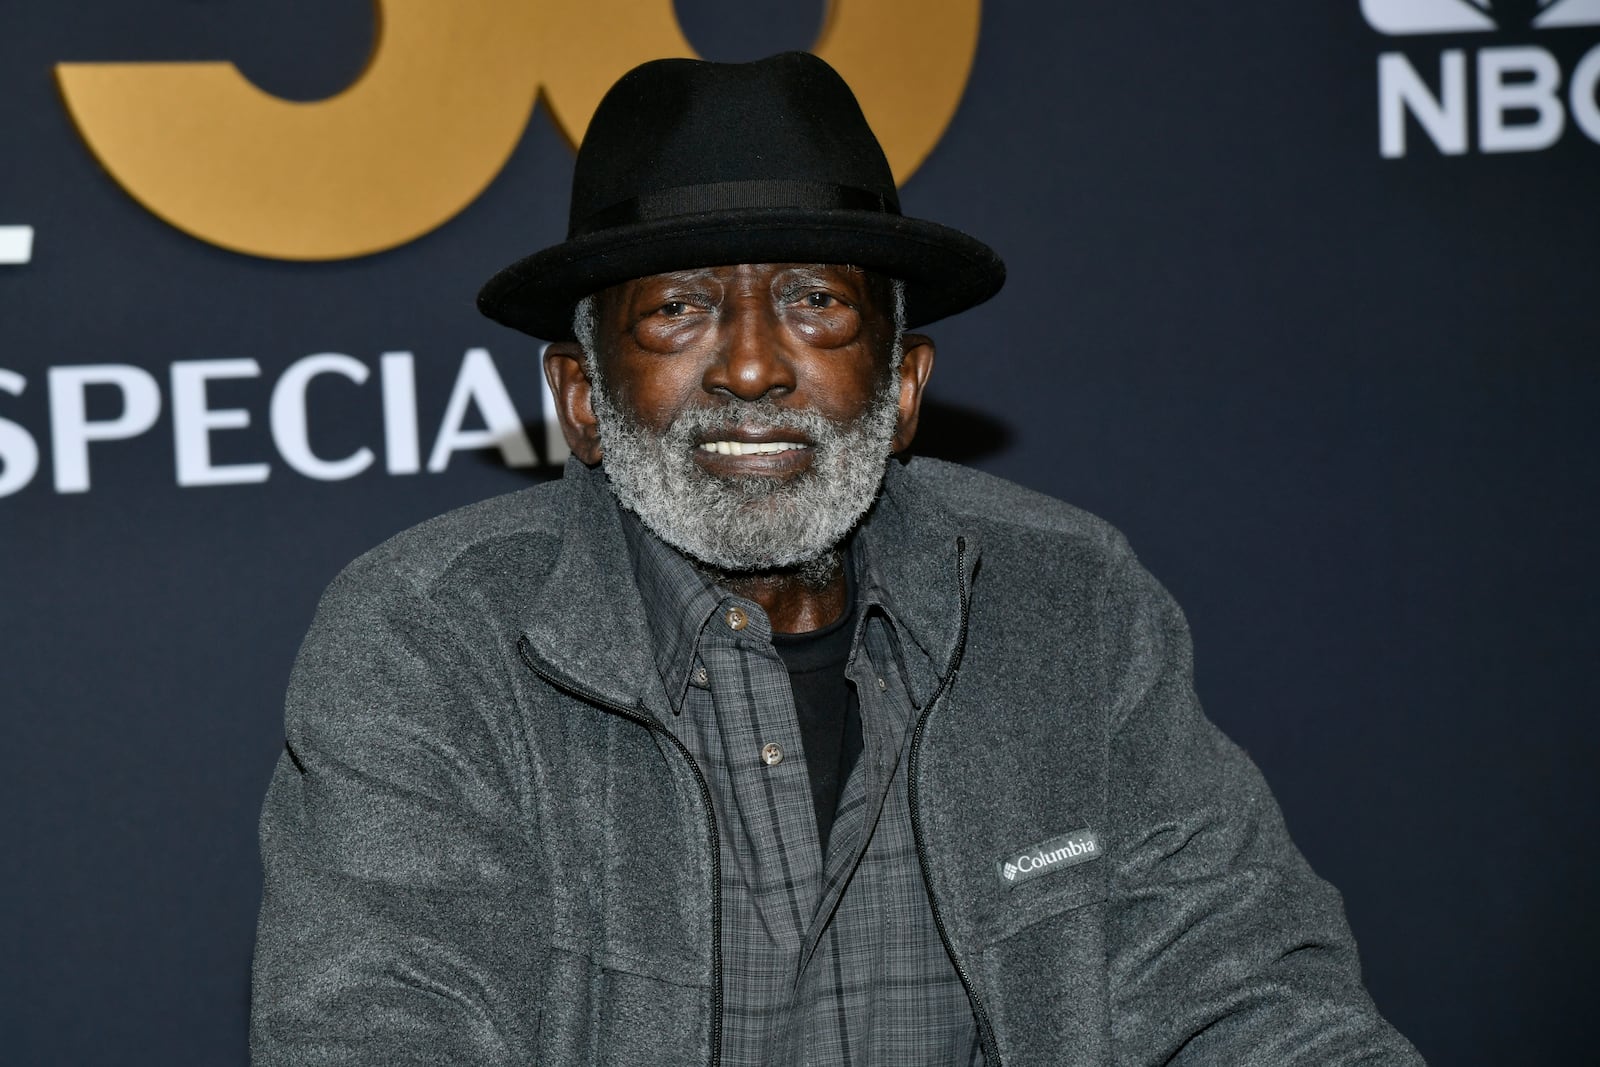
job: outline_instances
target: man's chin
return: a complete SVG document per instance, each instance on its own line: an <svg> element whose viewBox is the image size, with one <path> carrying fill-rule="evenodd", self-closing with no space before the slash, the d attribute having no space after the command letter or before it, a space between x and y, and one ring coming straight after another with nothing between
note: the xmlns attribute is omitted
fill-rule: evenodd
<svg viewBox="0 0 1600 1067"><path fill-rule="evenodd" d="M818 513L813 503L784 491L793 481L774 485L770 477L746 477L731 479L705 477L692 510L649 505L638 507L625 503L655 535L687 556L703 569L729 574L752 575L800 569L810 571L833 555L856 524L837 511L830 521ZM715 485L715 492L703 492Z"/></svg>
<svg viewBox="0 0 1600 1067"><path fill-rule="evenodd" d="M730 504L746 514L754 516L774 516L797 507L793 497L803 481L807 479L809 471L784 476L764 475L741 475L730 477L706 475L730 500Z"/></svg>

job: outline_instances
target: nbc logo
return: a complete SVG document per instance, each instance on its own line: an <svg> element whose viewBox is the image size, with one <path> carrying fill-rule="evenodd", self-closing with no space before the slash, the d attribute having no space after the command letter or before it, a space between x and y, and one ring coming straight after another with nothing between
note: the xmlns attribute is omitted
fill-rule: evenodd
<svg viewBox="0 0 1600 1067"><path fill-rule="evenodd" d="M1487 31L1500 28L1489 0L1361 0L1361 8L1366 21L1377 31L1390 35L1434 34ZM1539 13L1532 19L1532 25L1539 29L1595 25L1600 23L1600 0L1538 0Z"/></svg>
<svg viewBox="0 0 1600 1067"><path fill-rule="evenodd" d="M1589 140L1600 144L1600 43L1578 58L1566 76L1556 55L1544 47L1521 43L1478 48L1469 71L1475 75L1477 151L1485 153L1534 152L1554 146L1566 131L1568 117ZM1408 115L1443 155L1466 155L1471 145L1468 50L1457 47L1438 52L1437 92L1406 53L1388 50L1378 57L1380 152L1385 159L1408 155ZM1484 0L1359 0L1363 17L1374 30L1391 37L1493 33L1522 35L1527 32L1600 26L1600 0L1525 0L1521 3Z"/></svg>

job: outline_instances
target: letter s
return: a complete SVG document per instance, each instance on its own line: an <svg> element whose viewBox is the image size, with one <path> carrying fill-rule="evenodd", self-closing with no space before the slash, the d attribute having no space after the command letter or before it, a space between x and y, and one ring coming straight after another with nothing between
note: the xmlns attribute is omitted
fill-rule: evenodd
<svg viewBox="0 0 1600 1067"><path fill-rule="evenodd" d="M536 47L542 4L525 0L377 0L377 34L369 65L348 89L324 101L290 102L257 89L229 62L59 64L57 74L69 113L101 164L144 206L174 226L215 245L258 256L299 260L350 258L397 246L433 230L470 204L499 171L520 139L534 104L539 76Z"/></svg>
<svg viewBox="0 0 1600 1067"><path fill-rule="evenodd" d="M38 448L34 438L21 425L0 417L0 498L15 493L30 483L38 468ZM0 391L19 397L26 386L26 381L20 374L0 368Z"/></svg>

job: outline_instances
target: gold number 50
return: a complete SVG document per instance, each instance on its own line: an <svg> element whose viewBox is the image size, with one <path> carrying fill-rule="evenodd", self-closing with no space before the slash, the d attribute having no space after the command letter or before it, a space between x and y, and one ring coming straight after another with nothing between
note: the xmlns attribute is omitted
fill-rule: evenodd
<svg viewBox="0 0 1600 1067"><path fill-rule="evenodd" d="M540 95L569 142L579 141L604 91L625 70L651 58L694 55L669 0L375 0L378 24L374 49L364 72L343 92L319 102L293 102L262 92L228 62L59 64L56 70L69 113L98 160L135 199L172 225L212 244L255 256L297 260L345 259L393 248L433 230L467 207L497 175L516 146ZM976 48L981 0L830 0L820 38L811 49L836 67L853 87L901 183L919 166L941 137L962 96Z"/></svg>

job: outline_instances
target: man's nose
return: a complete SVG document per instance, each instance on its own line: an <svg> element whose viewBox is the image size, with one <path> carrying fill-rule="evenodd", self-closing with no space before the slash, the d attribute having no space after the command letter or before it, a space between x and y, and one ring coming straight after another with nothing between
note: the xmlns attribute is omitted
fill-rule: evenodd
<svg viewBox="0 0 1600 1067"><path fill-rule="evenodd" d="M796 383L794 372L779 324L771 308L737 305L723 309L719 329L719 357L708 367L704 384L708 391L729 394L743 400L755 400L771 394L782 394L793 390Z"/></svg>

